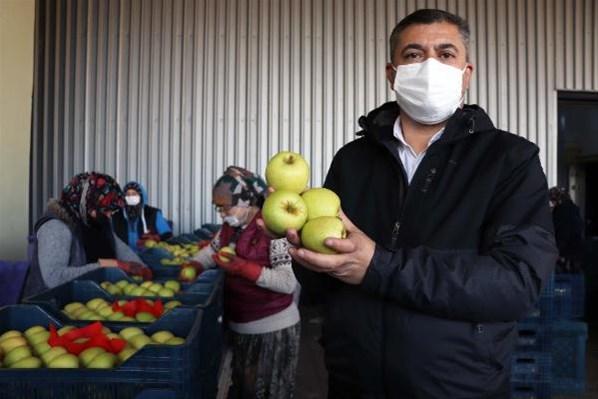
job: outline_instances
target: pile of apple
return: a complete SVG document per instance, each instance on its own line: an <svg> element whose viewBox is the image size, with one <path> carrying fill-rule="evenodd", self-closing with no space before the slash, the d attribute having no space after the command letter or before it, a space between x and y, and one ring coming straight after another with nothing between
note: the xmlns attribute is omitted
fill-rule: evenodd
<svg viewBox="0 0 598 399"><path fill-rule="evenodd" d="M153 322L163 313L181 305L181 302L175 300L167 302L163 305L162 312L156 313L151 310L158 302L159 301L143 300L148 305L145 309L141 309L137 301L120 300L112 304L101 298L94 298L84 304L79 302L72 302L65 305L62 310L68 317L74 320L96 321L101 320L128 322ZM131 312L127 310L133 308ZM133 303L135 306L128 305Z"/></svg>
<svg viewBox="0 0 598 399"><path fill-rule="evenodd" d="M176 337L170 332L165 330L156 332L149 337L140 329L136 327L129 327L121 330L118 335L99 323L78 329L73 326L66 326L56 331L55 327L50 325L50 331L41 325L34 326L22 332L15 330L6 331L0 337L0 368L27 369L44 367L51 368L79 368L110 369L123 363L139 350L148 344L181 345L186 341L182 338ZM71 341L68 336L76 333L80 337ZM86 329L88 333L95 329L95 334L85 334Z"/></svg>
<svg viewBox="0 0 598 399"><path fill-rule="evenodd" d="M197 244L169 244L165 242L157 242L153 240L146 240L144 243L145 248L158 248L163 249L170 253L174 257L171 259L165 258L161 260L161 265L169 265L176 266L180 265L193 257L199 250Z"/></svg>
<svg viewBox="0 0 598 399"><path fill-rule="evenodd" d="M145 281L140 284L130 282L126 280L121 280L115 283L112 283L108 281L101 282L100 286L112 295L121 295L145 297L171 297L180 292L181 286L179 282L174 280L168 280L162 284L157 282L149 281Z"/></svg>
<svg viewBox="0 0 598 399"><path fill-rule="evenodd" d="M312 188L306 190L310 173L308 164L299 154L292 152L280 152L268 161L266 169L266 177L268 185L276 190L265 199L262 211L263 219L269 230L278 235L283 236L288 229L300 230L302 245L306 248L316 252L330 254L336 253L324 244L325 238L346 238L346 229L338 216L340 209L340 199L334 192L325 188Z"/></svg>

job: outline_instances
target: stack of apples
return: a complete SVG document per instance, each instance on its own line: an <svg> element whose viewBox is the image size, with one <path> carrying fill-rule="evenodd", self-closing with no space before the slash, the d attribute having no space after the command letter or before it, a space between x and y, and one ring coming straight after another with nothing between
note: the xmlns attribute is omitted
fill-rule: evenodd
<svg viewBox="0 0 598 399"><path fill-rule="evenodd" d="M313 251L326 254L332 254L336 252L324 244L325 238L346 238L346 229L338 216L341 206L339 197L331 190L324 188L307 188L310 173L308 164L300 154L292 152L283 151L272 157L266 166L266 177L268 185L275 190L265 200L262 210L262 216L267 227L270 231L282 237L288 229L294 229L301 232L301 240L304 247Z"/></svg>
<svg viewBox="0 0 598 399"><path fill-rule="evenodd" d="M0 368L23 369L28 369L45 367L50 368L77 368L110 369L123 363L139 350L148 344L181 345L186 341L182 338L176 337L169 331L164 330L156 332L149 337L141 329L134 327L129 327L122 330L117 334L104 326L98 326L106 340L121 341L120 350L112 350L108 347L92 344L87 348L77 353L64 346L51 343L51 332L43 326L35 325L22 332L15 330L6 331L0 335ZM66 326L54 331L58 337L63 337L77 329L73 326ZM73 340L75 344L81 345L94 339L89 337Z"/></svg>
<svg viewBox="0 0 598 399"><path fill-rule="evenodd" d="M151 281L145 281L140 284L132 283L126 280L121 280L115 283L104 281L100 283L101 287L111 294L114 295L122 295L146 297L172 297L181 290L181 286L179 282L175 280L169 280L162 283Z"/></svg>
<svg viewBox="0 0 598 399"><path fill-rule="evenodd" d="M88 301L84 304L79 302L71 302L65 305L62 310L68 317L74 320L96 321L101 320L128 322L151 322L155 321L157 316L147 311L134 312L130 315L125 314L125 312L118 310L121 307L125 308L127 304L134 301L120 300L112 304L102 298L95 298ZM166 302L163 307L164 312L181 305L181 301L175 301ZM154 302L150 300L145 300L149 306L153 306Z"/></svg>

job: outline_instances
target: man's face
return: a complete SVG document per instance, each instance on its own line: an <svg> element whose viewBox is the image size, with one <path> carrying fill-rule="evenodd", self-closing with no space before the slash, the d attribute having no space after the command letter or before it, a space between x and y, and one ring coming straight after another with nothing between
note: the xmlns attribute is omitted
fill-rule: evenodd
<svg viewBox="0 0 598 399"><path fill-rule="evenodd" d="M473 65L467 62L467 57L465 44L457 26L446 22L426 24L418 24L412 25L405 29L400 35L397 47L394 51L393 58L386 68L387 78L392 87L397 72L393 69L393 65L396 66L423 62L430 58L434 58L440 62L462 70L466 67L463 77L463 95L468 88L473 70Z"/></svg>

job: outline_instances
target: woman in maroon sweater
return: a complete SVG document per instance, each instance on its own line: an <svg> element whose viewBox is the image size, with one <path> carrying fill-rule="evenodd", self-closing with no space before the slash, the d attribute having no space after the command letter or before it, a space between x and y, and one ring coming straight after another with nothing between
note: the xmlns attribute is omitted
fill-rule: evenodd
<svg viewBox="0 0 598 399"><path fill-rule="evenodd" d="M289 244L286 238L272 239L256 224L267 188L265 182L258 176L242 168L230 166L216 183L213 190L213 202L225 223L210 244L202 249L194 258L205 268L219 266L227 272L225 283L225 315L231 332L233 357L233 383L228 398L264 398L281 399L293 397L300 336L299 311L293 300L293 293L297 284L291 265L291 259L288 253ZM219 249L226 246L234 248L236 255L224 260L216 254Z"/></svg>

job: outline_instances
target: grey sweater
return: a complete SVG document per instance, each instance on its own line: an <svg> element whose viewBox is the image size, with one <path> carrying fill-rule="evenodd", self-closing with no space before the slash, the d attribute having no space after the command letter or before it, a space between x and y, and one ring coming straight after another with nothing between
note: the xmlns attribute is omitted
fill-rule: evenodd
<svg viewBox="0 0 598 399"><path fill-rule="evenodd" d="M38 252L38 261L42 277L48 288L52 288L64 283L92 270L102 267L97 263L92 263L84 265L80 265L72 264L71 256L73 248L73 236L69 228L63 221L56 219L52 219L41 226L37 232ZM115 235L116 251L116 255L119 260L137 262L143 264L139 257L124 243Z"/></svg>

